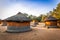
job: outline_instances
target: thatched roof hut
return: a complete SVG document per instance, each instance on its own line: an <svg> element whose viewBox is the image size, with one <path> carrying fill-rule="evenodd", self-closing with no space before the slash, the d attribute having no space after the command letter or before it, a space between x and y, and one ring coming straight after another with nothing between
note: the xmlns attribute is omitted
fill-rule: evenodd
<svg viewBox="0 0 60 40"><path fill-rule="evenodd" d="M30 19L23 14L19 12L19 13L6 19L5 19L7 22L7 27L8 25L7 30L9 32L22 32L31 30L30 25L30 23L31 19Z"/></svg>
<svg viewBox="0 0 60 40"><path fill-rule="evenodd" d="M54 17L50 16L46 18L45 21L56 21L58 20Z"/></svg>
<svg viewBox="0 0 60 40"><path fill-rule="evenodd" d="M19 12L19 13L6 19L4 20L11 21L21 21L19 22L26 21L31 21L31 19L30 19L23 14Z"/></svg>
<svg viewBox="0 0 60 40"><path fill-rule="evenodd" d="M0 25L1 23L1 18L0 20Z"/></svg>
<svg viewBox="0 0 60 40"><path fill-rule="evenodd" d="M3 19L1 23L2 25L0 26L7 26L7 22L4 20Z"/></svg>
<svg viewBox="0 0 60 40"><path fill-rule="evenodd" d="M60 29L60 19L58 19L57 24L57 25Z"/></svg>
<svg viewBox="0 0 60 40"><path fill-rule="evenodd" d="M57 26L57 19L54 17L50 16L46 18L45 21L46 27L47 27L50 28L48 27L52 28L56 28Z"/></svg>

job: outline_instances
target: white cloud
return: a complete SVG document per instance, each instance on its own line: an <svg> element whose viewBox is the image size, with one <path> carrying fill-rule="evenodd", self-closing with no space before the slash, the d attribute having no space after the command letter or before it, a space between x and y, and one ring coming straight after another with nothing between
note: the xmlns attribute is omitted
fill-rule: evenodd
<svg viewBox="0 0 60 40"><path fill-rule="evenodd" d="M9 7L6 7L3 12L2 15L2 19L3 19L16 14L16 13L20 11L20 12L24 13L28 13L30 16L30 14L38 16L41 14L43 14L47 12L48 10L46 8L40 7L40 8L32 6L33 7L22 5L24 4L14 4Z"/></svg>
<svg viewBox="0 0 60 40"><path fill-rule="evenodd" d="M12 4L14 3L10 4L10 6L5 6L7 7L3 8L5 10L1 10L4 12L0 15L3 15L1 16L0 17L3 19L16 14L16 13L20 11L20 12L24 13L28 13L30 16L30 14L38 16L41 14L47 13L49 11L53 9L54 8L49 7L51 6L46 7L48 6L43 6L35 4L31 4L27 3L26 4L22 2L20 3L16 3Z"/></svg>

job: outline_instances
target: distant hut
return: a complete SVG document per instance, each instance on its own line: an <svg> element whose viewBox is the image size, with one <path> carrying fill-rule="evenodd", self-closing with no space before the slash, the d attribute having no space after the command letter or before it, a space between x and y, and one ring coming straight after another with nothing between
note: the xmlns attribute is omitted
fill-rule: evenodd
<svg viewBox="0 0 60 40"><path fill-rule="evenodd" d="M57 19L54 17L50 16L46 18L45 21L45 26L48 28L57 28Z"/></svg>
<svg viewBox="0 0 60 40"><path fill-rule="evenodd" d="M57 25L60 29L60 19L58 19L57 24Z"/></svg>
<svg viewBox="0 0 60 40"><path fill-rule="evenodd" d="M37 27L35 26L39 23L38 22L37 20L32 20L32 26L35 27Z"/></svg>
<svg viewBox="0 0 60 40"><path fill-rule="evenodd" d="M4 20L3 19L1 23L2 25L0 26L7 26L7 22Z"/></svg>
<svg viewBox="0 0 60 40"><path fill-rule="evenodd" d="M2 26L3 22L4 21L0 19L0 26Z"/></svg>
<svg viewBox="0 0 60 40"><path fill-rule="evenodd" d="M1 18L0 20L0 25L1 23Z"/></svg>
<svg viewBox="0 0 60 40"><path fill-rule="evenodd" d="M31 30L30 25L30 21L32 21L23 14L19 12L19 13L6 19L5 19L7 22L7 32L23 32Z"/></svg>

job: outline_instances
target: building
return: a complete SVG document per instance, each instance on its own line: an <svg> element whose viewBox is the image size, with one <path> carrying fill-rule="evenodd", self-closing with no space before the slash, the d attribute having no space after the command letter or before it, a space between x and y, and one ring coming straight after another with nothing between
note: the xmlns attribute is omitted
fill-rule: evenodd
<svg viewBox="0 0 60 40"><path fill-rule="evenodd" d="M1 23L1 18L0 20L0 25Z"/></svg>
<svg viewBox="0 0 60 40"><path fill-rule="evenodd" d="M57 24L57 25L60 29L60 19L58 19Z"/></svg>
<svg viewBox="0 0 60 40"><path fill-rule="evenodd" d="M31 19L30 19L20 12L19 13L6 19L5 19L7 23L7 32L23 32L31 30L30 25L30 23Z"/></svg>
<svg viewBox="0 0 60 40"><path fill-rule="evenodd" d="M51 16L50 16L46 18L45 21L45 26L48 28L57 28L57 19Z"/></svg>

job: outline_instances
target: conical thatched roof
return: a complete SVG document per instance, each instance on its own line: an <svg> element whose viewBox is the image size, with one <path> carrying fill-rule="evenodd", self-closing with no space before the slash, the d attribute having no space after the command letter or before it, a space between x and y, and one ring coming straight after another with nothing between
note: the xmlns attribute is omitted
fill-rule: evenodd
<svg viewBox="0 0 60 40"><path fill-rule="evenodd" d="M20 12L19 13L6 19L4 20L9 21L31 21L31 19L30 19Z"/></svg>
<svg viewBox="0 0 60 40"><path fill-rule="evenodd" d="M54 17L50 16L46 18L45 17L45 21L51 21L58 20Z"/></svg>

